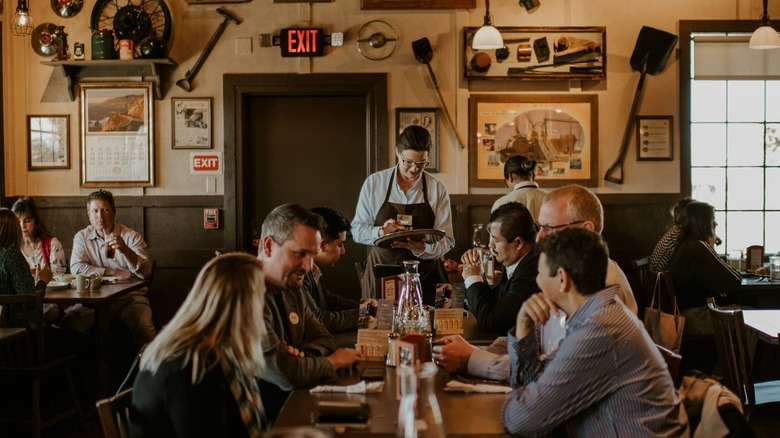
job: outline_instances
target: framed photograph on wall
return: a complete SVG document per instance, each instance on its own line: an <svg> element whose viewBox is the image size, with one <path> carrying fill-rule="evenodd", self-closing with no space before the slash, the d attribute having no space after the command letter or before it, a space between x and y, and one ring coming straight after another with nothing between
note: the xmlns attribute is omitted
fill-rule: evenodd
<svg viewBox="0 0 780 438"><path fill-rule="evenodd" d="M172 98L172 149L212 149L212 113L211 109L212 103L212 98Z"/></svg>
<svg viewBox="0 0 780 438"><path fill-rule="evenodd" d="M70 169L70 115L27 115L28 157L28 170Z"/></svg>
<svg viewBox="0 0 780 438"><path fill-rule="evenodd" d="M152 98L152 84L148 82L106 83L98 83L82 82L80 96L81 140L81 187L150 187L154 185L155 170L154 165L154 108Z"/></svg>
<svg viewBox="0 0 780 438"><path fill-rule="evenodd" d="M432 144L429 156L430 163L425 170L431 173L437 173L439 170L439 108L396 108L396 129L397 127L396 139L406 127L413 125L418 125L427 129L431 135Z"/></svg>
<svg viewBox="0 0 780 438"><path fill-rule="evenodd" d="M637 148L637 161L669 161L673 160L673 116L636 116Z"/></svg>
<svg viewBox="0 0 780 438"><path fill-rule="evenodd" d="M598 163L598 95L502 95L472 94L469 100L469 183L471 187L504 187L503 167L507 159L514 155L522 155L537 161L536 179L541 187L557 187L573 183L593 187L597 185Z"/></svg>

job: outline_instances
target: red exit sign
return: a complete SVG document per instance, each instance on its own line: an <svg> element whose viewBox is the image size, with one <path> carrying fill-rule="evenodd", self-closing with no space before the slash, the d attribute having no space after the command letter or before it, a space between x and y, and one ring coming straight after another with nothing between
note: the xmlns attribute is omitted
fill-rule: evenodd
<svg viewBox="0 0 780 438"><path fill-rule="evenodd" d="M212 152L208 153L190 153L190 174L217 174L222 173L222 154L218 152Z"/></svg>
<svg viewBox="0 0 780 438"><path fill-rule="evenodd" d="M280 34L281 42L281 53L283 57L308 57L323 56L326 43L326 38L323 29L319 28L290 28L286 29L282 29Z"/></svg>

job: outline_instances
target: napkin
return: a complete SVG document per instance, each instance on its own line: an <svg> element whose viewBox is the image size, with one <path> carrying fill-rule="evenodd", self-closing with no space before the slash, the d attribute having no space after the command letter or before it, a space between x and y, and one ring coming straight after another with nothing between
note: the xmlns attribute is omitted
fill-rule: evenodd
<svg viewBox="0 0 780 438"><path fill-rule="evenodd" d="M449 392L483 393L509 393L512 389L510 386L480 383L478 384L474 384L466 383L454 380L450 380L445 386L444 391Z"/></svg>
<svg viewBox="0 0 780 438"><path fill-rule="evenodd" d="M368 382L362 380L358 383L346 386L330 385L322 385L310 389L310 393L323 393L330 392L353 393L377 393L383 390L384 381L379 381L367 383Z"/></svg>

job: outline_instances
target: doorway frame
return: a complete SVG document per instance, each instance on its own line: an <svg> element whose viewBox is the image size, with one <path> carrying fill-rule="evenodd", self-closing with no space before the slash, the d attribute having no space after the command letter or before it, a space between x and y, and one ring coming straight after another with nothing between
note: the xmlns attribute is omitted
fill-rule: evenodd
<svg viewBox="0 0 780 438"><path fill-rule="evenodd" d="M242 240L246 232L245 224L249 223L245 209L244 166L243 162L247 132L244 128L245 103L249 98L259 96L363 96L366 103L366 176L388 166L388 131L387 74L383 73L367 74L227 74L223 75L224 149L224 211L225 249L232 251L241 251L245 249Z"/></svg>

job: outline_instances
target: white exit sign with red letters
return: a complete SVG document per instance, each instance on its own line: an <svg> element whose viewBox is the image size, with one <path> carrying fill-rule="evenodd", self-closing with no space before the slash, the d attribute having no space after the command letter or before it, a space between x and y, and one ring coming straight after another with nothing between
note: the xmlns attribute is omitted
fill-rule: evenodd
<svg viewBox="0 0 780 438"><path fill-rule="evenodd" d="M190 154L190 174L222 174L222 152L210 152L206 153L200 152L194 152Z"/></svg>

